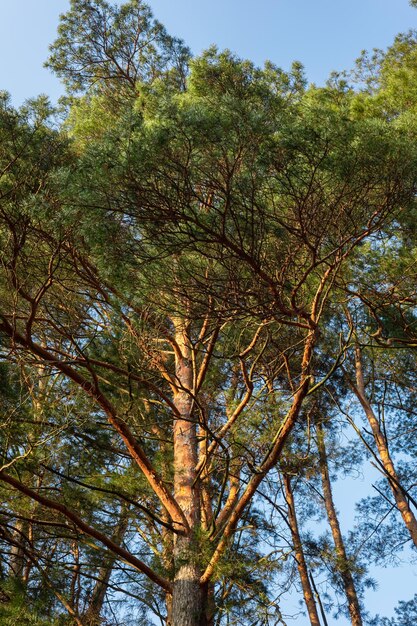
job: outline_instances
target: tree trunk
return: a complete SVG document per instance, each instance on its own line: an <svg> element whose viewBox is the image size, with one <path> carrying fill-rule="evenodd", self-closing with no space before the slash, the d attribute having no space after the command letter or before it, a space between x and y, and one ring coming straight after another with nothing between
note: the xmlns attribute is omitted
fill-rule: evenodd
<svg viewBox="0 0 417 626"><path fill-rule="evenodd" d="M337 558L337 567L342 579L345 592L348 604L348 608L352 624L352 626L362 626L362 621L359 602L357 595L355 586L345 548L343 537L341 531L333 498L328 468L328 463L323 430L321 422L317 422L316 427L320 469L323 493L326 511L334 542Z"/></svg>
<svg viewBox="0 0 417 626"><path fill-rule="evenodd" d="M174 545L175 574L172 599L171 626L201 626L204 622L204 595L200 583L200 570L196 531L200 523L200 495L198 490L196 468L198 460L198 446L195 420L193 414L193 369L191 355L191 346L188 335L188 324L181 318L174 320L175 330L175 339L180 352L176 356L176 374L174 402L177 413L175 417L173 430L174 444L174 495L188 522L190 531L183 535L176 535Z"/></svg>
<svg viewBox="0 0 417 626"><path fill-rule="evenodd" d="M356 385L351 385L363 408L371 428L378 451L380 459L384 468L398 509L408 530L413 543L417 548L417 521L413 513L410 508L406 495L402 489L389 451L386 439L381 430L378 420L366 395L363 375L361 353L359 346L355 346L355 353L356 377Z"/></svg>
<svg viewBox="0 0 417 626"><path fill-rule="evenodd" d="M11 546L9 565L9 573L11 577L18 580L23 583L23 574L26 561L24 553L25 533L24 534L25 524L23 520L18 519L15 524L15 527L13 533L13 537L16 543Z"/></svg>
<svg viewBox="0 0 417 626"><path fill-rule="evenodd" d="M319 618L312 588L310 582L302 544L299 532L298 523L296 515L294 499L290 479L285 473L283 477L285 498L288 506L288 519L291 532L294 550L304 598L311 626L320 626Z"/></svg>
<svg viewBox="0 0 417 626"><path fill-rule="evenodd" d="M96 582L93 589L88 607L84 614L83 621L86 626L95 626L100 624L100 618L104 603L105 598L116 557L112 556L104 560L103 565L99 568ZM127 507L122 505L122 508L117 526L112 538L113 541L121 546L128 524L128 511Z"/></svg>

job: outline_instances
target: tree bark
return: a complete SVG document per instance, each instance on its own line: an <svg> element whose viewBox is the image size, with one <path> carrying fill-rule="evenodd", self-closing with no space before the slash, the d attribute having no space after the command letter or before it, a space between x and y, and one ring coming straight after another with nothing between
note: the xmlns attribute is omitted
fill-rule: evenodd
<svg viewBox="0 0 417 626"><path fill-rule="evenodd" d="M362 622L360 606L343 539L336 510L334 503L328 467L328 462L323 429L322 424L318 421L316 424L317 440L320 470L325 507L334 542L337 558L337 567L342 579L349 610L352 626L362 626Z"/></svg>
<svg viewBox="0 0 417 626"><path fill-rule="evenodd" d="M23 583L23 574L26 561L25 558L23 546L25 541L24 527L25 525L23 520L17 519L15 525L13 535L15 542L11 547L9 565L9 572L11 577L18 580Z"/></svg>
<svg viewBox="0 0 417 626"><path fill-rule="evenodd" d="M198 551L196 531L200 524L200 495L197 483L198 444L195 420L193 414L193 369L191 355L191 346L188 334L188 325L185 319L178 318L174 320L175 330L175 340L180 351L176 355L176 388L174 394L174 402L177 412L173 427L174 449L174 497L184 514L190 529L185 535L176 535L174 542L174 552L175 574L173 589L171 617L171 626L201 626L204 622L204 605L203 590L200 584L201 571L198 561Z"/></svg>
<svg viewBox="0 0 417 626"><path fill-rule="evenodd" d="M353 390L360 402L370 425L380 458L390 485L397 506L414 544L417 548L417 520L410 507L406 495L401 487L395 467L389 451L386 439L381 430L379 422L374 412L371 404L366 394L363 373L361 353L360 347L356 344L355 351L356 381L356 385L352 384Z"/></svg>
<svg viewBox="0 0 417 626"><path fill-rule="evenodd" d="M117 557L114 555L104 560L103 565L99 568L96 582L93 589L88 607L84 614L83 620L86 626L96 626L100 624L100 618L103 607L106 594L114 565ZM112 539L116 544L121 545L128 526L128 509L123 505L120 515L119 520L114 533Z"/></svg>
<svg viewBox="0 0 417 626"><path fill-rule="evenodd" d="M286 499L288 510L288 521L291 532L293 545L303 593L304 598L311 626L320 626L320 622L314 597L314 595L308 575L308 571L298 527L298 521L296 515L294 499L291 485L291 481L288 475L284 474L283 478L285 499Z"/></svg>

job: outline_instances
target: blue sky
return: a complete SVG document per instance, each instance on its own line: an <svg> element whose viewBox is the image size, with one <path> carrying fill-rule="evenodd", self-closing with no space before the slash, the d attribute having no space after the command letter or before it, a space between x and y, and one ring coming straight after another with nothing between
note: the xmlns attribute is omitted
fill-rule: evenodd
<svg viewBox="0 0 417 626"><path fill-rule="evenodd" d="M157 18L165 25L171 34L182 37L196 55L211 44L217 44L219 48L227 48L261 65L267 58L287 70L294 59L300 61L305 65L308 81L323 84L331 71L351 68L361 49L384 48L390 44L397 33L417 26L417 10L410 8L406 0L257 0L257 3L247 0L151 0L151 5ZM19 105L27 98L46 92L54 102L62 92L59 82L42 66L48 54L48 45L55 37L59 14L69 9L69 0L0 0L0 88L10 92L15 105ZM399 599L409 599L417 589L417 568L404 567L396 570L391 569L375 571L373 575L379 580L379 591L367 595L367 609L389 615ZM368 488L362 481L340 481L337 491L338 505L344 514L342 521L346 532L352 519L353 503L358 494L363 495ZM305 618L290 623L294 626L305 626ZM341 620L340 626L348 622Z"/></svg>

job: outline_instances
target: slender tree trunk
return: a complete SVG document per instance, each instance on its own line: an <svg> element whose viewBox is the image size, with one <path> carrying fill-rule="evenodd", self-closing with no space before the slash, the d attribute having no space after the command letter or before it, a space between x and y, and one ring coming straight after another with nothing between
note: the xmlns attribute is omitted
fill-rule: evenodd
<svg viewBox="0 0 417 626"><path fill-rule="evenodd" d="M214 514L212 503L211 475L206 465L200 473L200 497L201 519L201 527L204 532L208 533L212 527ZM214 598L214 584L210 581L202 586L202 598L203 606L201 622L202 626L214 626L214 620L216 609ZM200 458L199 456L199 466L205 456L208 445L206 439L207 433L201 426L198 433L200 442L199 447Z"/></svg>
<svg viewBox="0 0 417 626"><path fill-rule="evenodd" d="M174 537L172 531L165 527L161 527L161 533L163 546L162 557L162 562L166 573L169 573L168 578L170 578L174 569L174 560L173 547ZM167 613L167 624L172 624L172 593L166 593L165 597L165 601ZM161 515L162 520L168 524L169 524L171 520L167 510L163 507ZM163 478L166 478L163 470Z"/></svg>
<svg viewBox="0 0 417 626"><path fill-rule="evenodd" d="M71 577L70 594L69 592L71 606L73 606L77 614L79 610L80 580L80 571L79 546L78 542L75 540L72 545L71 551L74 561L72 579Z"/></svg>
<svg viewBox="0 0 417 626"><path fill-rule="evenodd" d="M356 345L355 350L356 380L356 385L351 385L363 408L371 428L381 461L385 470L395 501L414 544L417 548L417 520L410 507L406 495L401 488L394 464L389 451L386 439L381 430L379 422L375 415L370 402L366 394L363 375L361 352L360 347Z"/></svg>
<svg viewBox="0 0 417 626"><path fill-rule="evenodd" d="M22 582L23 584L23 574L26 561L25 558L23 546L25 541L24 536L25 524L23 520L18 519L16 522L13 534L16 544L11 546L9 565L9 573L11 577Z"/></svg>
<svg viewBox="0 0 417 626"><path fill-rule="evenodd" d="M311 626L320 626L320 622L312 588L310 582L302 544L299 532L298 523L296 515L294 499L290 479L288 475L284 474L283 478L284 486L284 493L288 508L288 519L291 532L294 550L304 598Z"/></svg>
<svg viewBox="0 0 417 626"><path fill-rule="evenodd" d="M100 618L104 603L105 598L116 557L110 557L104 560L103 565L99 568L96 582L93 589L88 607L84 614L83 621L86 626L97 626L100 622ZM111 540L121 546L128 524L128 507L122 506L118 523Z"/></svg>
<svg viewBox="0 0 417 626"><path fill-rule="evenodd" d="M24 551L24 547L28 539L33 542L33 528L30 522L22 520L16 520L14 535L16 539L16 545L11 546L10 559L10 575L14 578L19 580L23 585L27 584L31 568L31 563L25 556ZM34 381L27 374L24 367L23 372L28 391L31 397L34 422L33 432L29 433L35 440L39 437L38 426L42 419L43 403L45 396L45 387L44 366L38 365L35 369L37 376ZM41 479L38 479L38 488L41 483Z"/></svg>
<svg viewBox="0 0 417 626"><path fill-rule="evenodd" d="M198 446L195 420L193 414L193 369L191 355L191 347L188 335L188 325L184 319L175 319L175 339L180 351L176 356L176 388L174 396L174 403L177 410L173 431L174 441L174 497L184 513L191 530L184 535L177 535L174 544L175 575L173 589L171 626L201 626L205 618L203 590L200 584L201 571L199 567L196 531L200 523L200 496L198 488L196 468L198 460Z"/></svg>
<svg viewBox="0 0 417 626"><path fill-rule="evenodd" d="M328 468L328 462L325 444L324 432L321 423L317 422L316 427L320 469L323 493L326 511L334 542L337 558L337 562L338 570L341 576L347 600L352 626L362 626L362 620L359 602L346 551L333 498L331 485Z"/></svg>

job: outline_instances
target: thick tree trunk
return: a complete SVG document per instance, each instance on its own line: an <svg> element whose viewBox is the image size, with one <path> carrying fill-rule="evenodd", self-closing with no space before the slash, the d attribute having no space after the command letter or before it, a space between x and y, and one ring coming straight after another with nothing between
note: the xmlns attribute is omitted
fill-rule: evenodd
<svg viewBox="0 0 417 626"><path fill-rule="evenodd" d="M199 626L202 624L203 608L203 596L201 587L199 581L201 573L197 565L192 563L186 563L179 566L175 577L172 602L172 626ZM190 545L187 541L185 544L180 541L181 545L177 547L176 551L177 563L184 554L190 550Z"/></svg>
<svg viewBox="0 0 417 626"><path fill-rule="evenodd" d="M328 468L328 462L323 429L321 423L317 422L316 427L320 469L323 493L326 511L334 542L337 558L338 570L342 579L349 610L352 626L362 626L362 621L359 602L346 551L333 498Z"/></svg>
<svg viewBox="0 0 417 626"><path fill-rule="evenodd" d="M366 395L363 375L361 353L360 347L356 345L355 352L356 376L356 385L353 385L353 389L363 408L371 428L378 451L380 459L382 463L390 485L397 507L409 532L411 539L417 548L417 521L415 516L411 510L406 495L401 488L397 473L389 451L386 439L381 430L379 422Z"/></svg>
<svg viewBox="0 0 417 626"><path fill-rule="evenodd" d="M310 582L302 544L299 532L298 523L296 515L294 499L290 479L286 473L283 477L285 498L288 506L288 520L291 532L293 545L298 569L304 598L311 626L320 626L320 622L312 588Z"/></svg>
<svg viewBox="0 0 417 626"><path fill-rule="evenodd" d="M184 535L177 535L174 544L175 575L173 589L171 619L171 626L201 626L204 622L204 595L200 582L201 570L198 562L199 558L196 531L200 524L200 497L197 482L198 445L195 420L193 414L193 370L187 322L181 319L175 319L175 339L180 353L176 355L176 375L174 401L177 412L174 422L173 432L174 442L174 495L188 522L191 531Z"/></svg>

